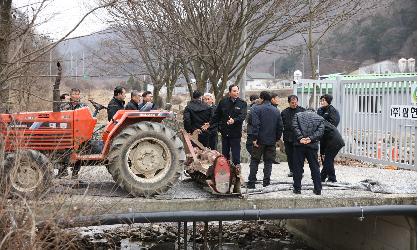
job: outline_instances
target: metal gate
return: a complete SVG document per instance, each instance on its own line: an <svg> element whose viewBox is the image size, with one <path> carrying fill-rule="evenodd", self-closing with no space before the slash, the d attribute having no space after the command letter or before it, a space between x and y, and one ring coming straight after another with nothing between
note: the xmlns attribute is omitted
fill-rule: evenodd
<svg viewBox="0 0 418 250"><path fill-rule="evenodd" d="M298 95L300 106L318 108L320 96L326 93L333 95L332 105L340 111L341 121L338 127L347 145L340 151L342 155L362 160L397 166L403 168L416 170L417 118L416 90L417 82L417 77L394 77L367 79L347 79L348 77L340 76L335 80L318 80L302 79L294 88L294 93Z"/></svg>

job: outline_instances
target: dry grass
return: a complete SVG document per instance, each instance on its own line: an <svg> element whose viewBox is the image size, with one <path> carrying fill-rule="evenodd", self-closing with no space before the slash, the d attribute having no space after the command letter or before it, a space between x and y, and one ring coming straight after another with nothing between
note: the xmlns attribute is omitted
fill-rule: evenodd
<svg viewBox="0 0 418 250"><path fill-rule="evenodd" d="M10 187L2 178L1 188L4 192L0 198L0 249L77 249L76 235L59 228L55 219L67 216L60 208L59 204L49 204L46 206L42 201L45 197L39 199L29 200L24 197L11 192ZM44 227L37 227L39 220L37 216L36 211L41 209L47 209L52 212L50 222L46 223Z"/></svg>

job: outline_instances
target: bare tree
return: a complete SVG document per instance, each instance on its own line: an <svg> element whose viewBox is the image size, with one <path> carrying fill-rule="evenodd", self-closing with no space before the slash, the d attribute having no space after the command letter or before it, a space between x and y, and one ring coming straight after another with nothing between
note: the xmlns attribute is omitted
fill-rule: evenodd
<svg viewBox="0 0 418 250"><path fill-rule="evenodd" d="M46 61L45 55L49 52L76 30L88 15L99 9L108 6L106 5L96 6L88 11L71 30L55 42L50 41L47 37L37 34L35 27L38 25L37 20L40 14L51 0L42 0L31 5L30 12L23 12L13 7L12 0L2 0L0 3L0 48L2 52L0 58L0 100L0 113L8 111L11 95L21 95L18 90L13 93L13 82L18 86L23 85L20 79L27 79L32 72L28 68L33 68L32 64L42 62ZM114 4L115 0L107 3L109 5Z"/></svg>
<svg viewBox="0 0 418 250"><path fill-rule="evenodd" d="M306 28L307 12L307 3L303 1L268 0L254 1L220 0L216 1L208 0L197 1L189 0L170 1L166 0L151 0L153 8L144 13L141 19L153 22L160 18L168 20L170 27L166 34L181 39L179 45L188 57L189 61L188 68L197 79L197 88L203 92L206 80L210 81L212 89L218 101L222 97L228 81L234 79L238 82L243 74L246 67L253 57L265 49L268 44L282 40ZM141 1L131 1L141 6Z"/></svg>
<svg viewBox="0 0 418 250"><path fill-rule="evenodd" d="M319 79L319 62L316 61L316 56L319 56L319 48L320 42L325 35L338 25L348 20L365 9L375 8L377 4L374 0L370 1L354 0L338 0L334 1L320 0L308 0L308 24L306 30L301 34L305 43L311 72L311 79ZM316 85L314 82L312 95L309 100L309 107L313 107L316 93ZM327 11L323 11L324 7Z"/></svg>
<svg viewBox="0 0 418 250"><path fill-rule="evenodd" d="M303 38L305 42L311 70L311 79L317 79L319 75L318 74L317 64L315 60L315 56L318 52L318 47L321 40L325 35L338 25L348 20L354 16L360 13L365 9L370 10L370 8L375 8L377 4L374 0L370 1L352 0L340 0L331 2L324 0L308 0L308 18L309 24L307 27L306 32L302 33ZM319 6L330 10L326 12L318 11Z"/></svg>
<svg viewBox="0 0 418 250"><path fill-rule="evenodd" d="M164 84L167 88L166 102L170 102L175 84L180 74L180 69L181 61L179 57L180 54L176 44L166 39L162 39L162 34L166 33L170 26L163 18L154 18L152 21L143 17L151 16L149 9L153 7L145 1L141 4L134 3L133 1L126 1L112 6L107 9L112 19L113 27L121 37L125 39L129 44L138 54L147 72L150 76L154 87L153 91L154 101L158 100L159 93Z"/></svg>

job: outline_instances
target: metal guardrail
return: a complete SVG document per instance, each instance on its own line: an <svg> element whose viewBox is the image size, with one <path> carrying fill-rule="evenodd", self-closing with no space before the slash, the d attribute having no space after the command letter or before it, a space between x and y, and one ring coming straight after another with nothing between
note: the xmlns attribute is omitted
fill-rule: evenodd
<svg viewBox="0 0 418 250"><path fill-rule="evenodd" d="M358 79L350 79L339 76L334 80L318 80L302 79L294 88L294 93L298 95L300 106L318 108L320 96L327 93L334 96L332 105L339 110L341 118L339 129L347 145L339 152L343 155L361 160L397 166L401 168L415 170L417 169L416 155L417 135L417 110L416 97L412 93L416 90L417 76L384 78Z"/></svg>

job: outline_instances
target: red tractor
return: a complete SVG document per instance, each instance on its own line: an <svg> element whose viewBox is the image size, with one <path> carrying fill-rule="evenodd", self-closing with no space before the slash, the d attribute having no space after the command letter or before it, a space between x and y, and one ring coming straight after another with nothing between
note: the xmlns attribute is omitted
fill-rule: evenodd
<svg viewBox="0 0 418 250"><path fill-rule="evenodd" d="M91 114L88 108L82 108L77 110L56 112L32 112L0 115L0 147L3 143L5 154L3 173L0 177L8 183L14 193L27 196L36 196L44 192L48 187L53 177L53 162L67 155L67 163L81 162L85 166L105 165L116 183L134 196L150 196L164 192L175 184L185 169L194 179L204 180L215 193L229 194L239 192L239 170L216 151L209 150L201 146L195 138L183 131L179 132L172 124L174 113L167 111L159 111L143 112L128 110L121 110L116 113L112 121L107 123L99 140L100 150L95 152L89 146L94 139L94 131L97 121Z"/></svg>

